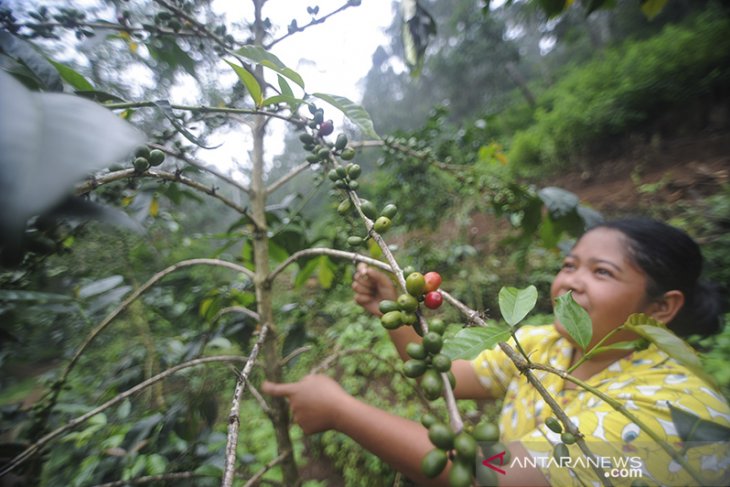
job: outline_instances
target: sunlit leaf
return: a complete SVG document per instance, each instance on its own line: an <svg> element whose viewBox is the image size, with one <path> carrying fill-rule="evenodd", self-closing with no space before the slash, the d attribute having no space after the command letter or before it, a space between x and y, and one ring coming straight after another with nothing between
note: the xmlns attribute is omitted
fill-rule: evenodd
<svg viewBox="0 0 730 487"><path fill-rule="evenodd" d="M77 90L85 91L87 92L95 90L94 86L84 77L79 73L66 65L50 60L49 61L56 69L62 78Z"/></svg>
<svg viewBox="0 0 730 487"><path fill-rule="evenodd" d="M554 309L555 314L558 320L565 328L573 339L581 348L585 350L592 338L593 329L591 320L586 310L576 303L570 291L556 298Z"/></svg>
<svg viewBox="0 0 730 487"><path fill-rule="evenodd" d="M259 107L263 105L263 93L259 83L255 77L243 67L226 60L226 63L230 65L236 73L241 81L247 89L253 100L255 105Z"/></svg>
<svg viewBox="0 0 730 487"><path fill-rule="evenodd" d="M514 326L524 319L527 315L534 307L537 301L538 294L535 286L531 285L524 289L519 289L511 287L502 287L499 292L498 300L501 313L504 319L509 325Z"/></svg>
<svg viewBox="0 0 730 487"><path fill-rule="evenodd" d="M261 106L265 106L277 104L281 103L285 103L291 107L292 111L295 111L297 106L301 105L305 100L291 96L285 95L275 95L265 99L261 102Z"/></svg>
<svg viewBox="0 0 730 487"><path fill-rule="evenodd" d="M367 111L361 106L344 97L336 95L332 95L323 93L314 93L312 96L316 97L330 104L341 111L362 130L365 136L378 140L380 139L374 129L373 123Z"/></svg>
<svg viewBox="0 0 730 487"><path fill-rule="evenodd" d="M629 317L627 321L623 326L628 330L632 331L653 343L661 350L673 359L680 363L705 380L712 383L712 381L703 369L700 358L694 349L670 330L663 324L644 314L634 314Z"/></svg>
<svg viewBox="0 0 730 487"><path fill-rule="evenodd" d="M505 341L509 339L511 335L511 329L507 326L495 324L491 324L486 327L477 327L465 328L459 331L455 336L445 339L443 347L441 352L453 360L456 359L463 359L470 360L476 357L484 350L493 348L497 343Z"/></svg>
<svg viewBox="0 0 730 487"><path fill-rule="evenodd" d="M652 19L662 11L666 4L668 0L641 0L641 9L645 16L650 20Z"/></svg>
<svg viewBox="0 0 730 487"><path fill-rule="evenodd" d="M436 34L436 24L433 18L421 5L417 0L401 0L401 7L403 23L401 31L406 63L409 67L412 75L417 76L422 68L425 53L431 38Z"/></svg>
<svg viewBox="0 0 730 487"><path fill-rule="evenodd" d="M124 279L122 275L114 275L92 282L80 288L77 294L79 298L84 299L110 291L123 283Z"/></svg>
<svg viewBox="0 0 730 487"><path fill-rule="evenodd" d="M58 72L51 63L30 44L26 41L16 37L6 31L0 31L0 51L19 62L27 68L46 91L52 91L59 92L63 91L63 86L62 79ZM7 106L2 108L6 110Z"/></svg>
<svg viewBox="0 0 730 487"><path fill-rule="evenodd" d="M304 89L305 86L302 77L296 72L282 63L277 56L262 48L249 45L236 50L235 54L239 55L263 66L271 69L294 82Z"/></svg>
<svg viewBox="0 0 730 487"><path fill-rule="evenodd" d="M319 264L318 262L317 273L319 282L321 286L325 289L329 289L332 285L335 276L333 268L334 266L330 259L325 255L323 255L318 258Z"/></svg>

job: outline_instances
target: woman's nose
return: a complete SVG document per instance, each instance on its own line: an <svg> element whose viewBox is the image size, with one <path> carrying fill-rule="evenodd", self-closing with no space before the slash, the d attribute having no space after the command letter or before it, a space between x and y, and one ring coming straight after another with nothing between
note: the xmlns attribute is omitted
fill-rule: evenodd
<svg viewBox="0 0 730 487"><path fill-rule="evenodd" d="M578 269L564 276L564 280L563 284L566 290L580 293L584 290L585 286L585 276L581 270Z"/></svg>

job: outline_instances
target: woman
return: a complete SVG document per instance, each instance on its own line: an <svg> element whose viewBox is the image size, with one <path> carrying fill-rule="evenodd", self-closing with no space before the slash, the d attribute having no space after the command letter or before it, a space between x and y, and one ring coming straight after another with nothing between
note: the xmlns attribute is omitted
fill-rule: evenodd
<svg viewBox="0 0 730 487"><path fill-rule="evenodd" d="M605 223L590 230L575 244L551 286L552 299L570 291L577 303L586 309L594 325L591 347L635 313L643 313L667 325L679 334L710 334L719 330L721 317L720 295L703 286L699 280L703 260L695 242L683 232L654 220L636 219ZM666 441L675 446L679 441L667 403L709 421L730 426L730 409L724 398L683 366L652 346L642 351L618 350L598 355L582 362L571 374L616 399ZM347 435L409 477L425 485L448 485L446 472L434 480L425 479L419 470L422 457L433 448L422 425L359 402L327 376L308 376L294 384L263 384L265 393L289 398L294 419L307 434L334 429ZM485 351L472 361L456 360L451 367L456 379L456 398L505 398L500 423L503 440L514 458L548 459L559 438L543 424L546 418L553 414L499 348ZM650 438L628 419L601 400L553 374L536 374L578 427L595 454L617 464L618 454L641 457L630 466L649 484L688 485L697 482L672 463ZM562 325L557 322L551 327L522 327L517 334L522 346L534 361L565 370L582 358L582 351L574 345ZM499 476L499 485L583 485L599 481L589 464L571 465L572 469L535 461L501 466L507 473ZM390 280L378 271L360 265L353 281L356 302L376 316L382 299L394 299L397 292ZM389 332L402 359L407 360L406 345L421 338L408 326ZM715 461L704 474L716 479L728 466L727 450L708 453ZM614 335L603 345L639 338L625 331ZM619 484L627 479L611 478L612 483ZM572 446L571 457L582 455Z"/></svg>

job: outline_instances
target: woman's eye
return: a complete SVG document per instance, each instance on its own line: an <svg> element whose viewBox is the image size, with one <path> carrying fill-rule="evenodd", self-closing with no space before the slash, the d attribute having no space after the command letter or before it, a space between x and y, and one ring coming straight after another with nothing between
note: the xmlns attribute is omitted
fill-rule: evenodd
<svg viewBox="0 0 730 487"><path fill-rule="evenodd" d="M561 264L561 269L568 270L574 269L575 267L575 265L571 262L563 262L562 266Z"/></svg>
<svg viewBox="0 0 730 487"><path fill-rule="evenodd" d="M595 272L597 275L609 277L613 276L613 274L610 270L602 268L599 268L595 270Z"/></svg>

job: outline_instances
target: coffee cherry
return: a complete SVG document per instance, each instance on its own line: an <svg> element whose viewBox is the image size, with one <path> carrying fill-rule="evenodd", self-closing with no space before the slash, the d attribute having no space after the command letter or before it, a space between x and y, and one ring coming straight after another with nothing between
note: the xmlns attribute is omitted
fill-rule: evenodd
<svg viewBox="0 0 730 487"><path fill-rule="evenodd" d="M355 156L355 150L351 148L348 147L341 151L340 158L346 161L352 160Z"/></svg>
<svg viewBox="0 0 730 487"><path fill-rule="evenodd" d="M348 164L347 168L347 174L350 179L354 180L358 178L360 176L361 172L361 167L357 164Z"/></svg>
<svg viewBox="0 0 730 487"><path fill-rule="evenodd" d="M499 427L495 423L489 422L481 422L475 426L472 432L472 434L476 441L481 442L494 442L499 441L500 434Z"/></svg>
<svg viewBox="0 0 730 487"><path fill-rule="evenodd" d="M560 464L561 458L570 457L569 448L563 443L559 443L554 447L553 456Z"/></svg>
<svg viewBox="0 0 730 487"><path fill-rule="evenodd" d="M322 124L323 120L324 110L320 109L316 109L314 113L313 112L313 117L312 122L316 125ZM323 134L319 134L320 136Z"/></svg>
<svg viewBox="0 0 730 487"><path fill-rule="evenodd" d="M427 292L424 298L424 305L431 309L436 309L440 307L443 302L443 295L438 291Z"/></svg>
<svg viewBox="0 0 730 487"><path fill-rule="evenodd" d="M406 353L412 358L421 360L425 359L427 355L426 352L421 344L414 342L409 342L406 347Z"/></svg>
<svg viewBox="0 0 730 487"><path fill-rule="evenodd" d="M351 236L347 238L347 242L349 246L354 247L360 246L363 242L363 238L358 236Z"/></svg>
<svg viewBox="0 0 730 487"><path fill-rule="evenodd" d="M424 276L418 272L413 272L407 276L405 281L406 285L406 289L409 294L415 297L420 296L423 292L425 284Z"/></svg>
<svg viewBox="0 0 730 487"><path fill-rule="evenodd" d="M340 177L338 173L335 169L333 169L328 172L328 178L334 182L340 179ZM308 158L307 158L308 160L310 159Z"/></svg>
<svg viewBox="0 0 730 487"><path fill-rule="evenodd" d="M362 199L360 207L363 213L367 218L371 219L375 219L377 216L377 211L374 205L370 201Z"/></svg>
<svg viewBox="0 0 730 487"><path fill-rule="evenodd" d="M374 225L374 230L379 233L384 233L392 226L392 222L389 218L380 216L375 222Z"/></svg>
<svg viewBox="0 0 730 487"><path fill-rule="evenodd" d="M415 378L419 377L424 374L427 368L426 364L423 360L411 359L404 363L403 368L403 372L405 376L411 378Z"/></svg>
<svg viewBox="0 0 730 487"><path fill-rule="evenodd" d="M441 335L443 334L446 328L446 325L444 321L439 319L433 319L429 324L429 331L432 331Z"/></svg>
<svg viewBox="0 0 730 487"><path fill-rule="evenodd" d="M411 312L401 311L402 319L403 324L412 325L416 323L417 319L417 315L413 312Z"/></svg>
<svg viewBox="0 0 730 487"><path fill-rule="evenodd" d="M396 329L401 326L402 322L401 311L392 311L384 314L381 318L381 323L384 328L391 330Z"/></svg>
<svg viewBox="0 0 730 487"><path fill-rule="evenodd" d="M150 154L150 149L146 146L139 146L135 151L135 157L141 157L146 159L149 158Z"/></svg>
<svg viewBox="0 0 730 487"><path fill-rule="evenodd" d="M438 334L434 332L430 331L424 335L422 342L424 349L428 352L432 354L436 354L440 352L443 345L443 341L442 337Z"/></svg>
<svg viewBox="0 0 730 487"><path fill-rule="evenodd" d="M576 437L571 433L567 431L561 433L561 441L567 445L568 445L572 444L576 442Z"/></svg>
<svg viewBox="0 0 730 487"><path fill-rule="evenodd" d="M397 302L390 300L382 300L379 304L379 311L384 314L393 311L400 311L400 308ZM418 358L417 356L412 358Z"/></svg>
<svg viewBox="0 0 730 487"><path fill-rule="evenodd" d="M381 212L381 216L384 216L392 219L397 213L397 207L393 204L387 204L383 209Z"/></svg>
<svg viewBox="0 0 730 487"><path fill-rule="evenodd" d="M464 460L459 461L454 461L448 475L449 481L449 485L452 487L469 487L472 485L473 467L471 463Z"/></svg>
<svg viewBox="0 0 730 487"><path fill-rule="evenodd" d="M152 149L149 154L148 160L151 166L159 166L164 162L165 158L165 153L158 149Z"/></svg>
<svg viewBox="0 0 730 487"><path fill-rule="evenodd" d="M439 353L432 357L432 365L435 370L443 373L448 372L451 368L452 362L450 358L443 354Z"/></svg>
<svg viewBox="0 0 730 487"><path fill-rule="evenodd" d="M432 444L444 450L449 450L453 448L454 434L446 424L438 422L431 425L429 428L428 436Z"/></svg>
<svg viewBox="0 0 730 487"><path fill-rule="evenodd" d="M346 215L351 209L352 205L350 200L349 198L344 200L339 204L337 208L337 212L341 215Z"/></svg>
<svg viewBox="0 0 730 487"><path fill-rule="evenodd" d="M300 135L299 138L300 141L305 144L313 144L316 142L315 141L314 137L310 134L306 132Z"/></svg>
<svg viewBox="0 0 730 487"><path fill-rule="evenodd" d="M422 378L420 386L426 398L430 400L434 400L439 398L443 391L443 381L439 373L432 369L427 369Z"/></svg>
<svg viewBox="0 0 730 487"><path fill-rule="evenodd" d="M436 291L442 283L442 279L439 273L431 271L432 272L428 272L424 275L425 283L425 287L424 292L429 292Z"/></svg>
<svg viewBox="0 0 730 487"><path fill-rule="evenodd" d="M149 168L149 163L147 159L143 157L137 157L133 162L134 168L136 172L141 173L145 171Z"/></svg>
<svg viewBox="0 0 730 487"><path fill-rule="evenodd" d="M421 423L424 427L428 429L434 424L438 423L439 421L437 417L430 413L425 413L421 418Z"/></svg>
<svg viewBox="0 0 730 487"><path fill-rule="evenodd" d="M474 461L477 449L477 444L474 438L469 434L462 431L454 437L454 447L457 453L457 456L468 461Z"/></svg>
<svg viewBox="0 0 730 487"><path fill-rule="evenodd" d="M328 121L321 122L318 134L321 137L329 135L333 132L334 128L334 126L332 120L326 120Z"/></svg>
<svg viewBox="0 0 730 487"><path fill-rule="evenodd" d="M339 151L343 150L347 145L348 141L348 140L347 136L343 133L339 133L336 139L335 146L335 148Z"/></svg>
<svg viewBox="0 0 730 487"><path fill-rule="evenodd" d="M558 420L556 418L552 417L548 417L545 421L545 425L551 430L556 433L560 434L563 431L562 426Z"/></svg>
<svg viewBox="0 0 730 487"><path fill-rule="evenodd" d="M414 312L418 307L418 302L415 297L409 294L405 293L398 296L397 301L399 306L402 311L410 312Z"/></svg>
<svg viewBox="0 0 730 487"><path fill-rule="evenodd" d="M339 166L335 168L336 174L338 175L340 179L343 179L347 177L347 173L346 168L342 166Z"/></svg>
<svg viewBox="0 0 730 487"><path fill-rule="evenodd" d="M306 160L309 164L315 164L319 162L320 162L320 158L318 154L310 154L305 158Z"/></svg>
<svg viewBox="0 0 730 487"><path fill-rule="evenodd" d="M359 188L359 183L356 181L349 181L348 185L348 189L355 191Z"/></svg>
<svg viewBox="0 0 730 487"><path fill-rule="evenodd" d="M448 458L446 453L443 449L436 448L427 453L422 460L421 465L421 470L426 477L430 478L434 478L442 472L448 463Z"/></svg>

